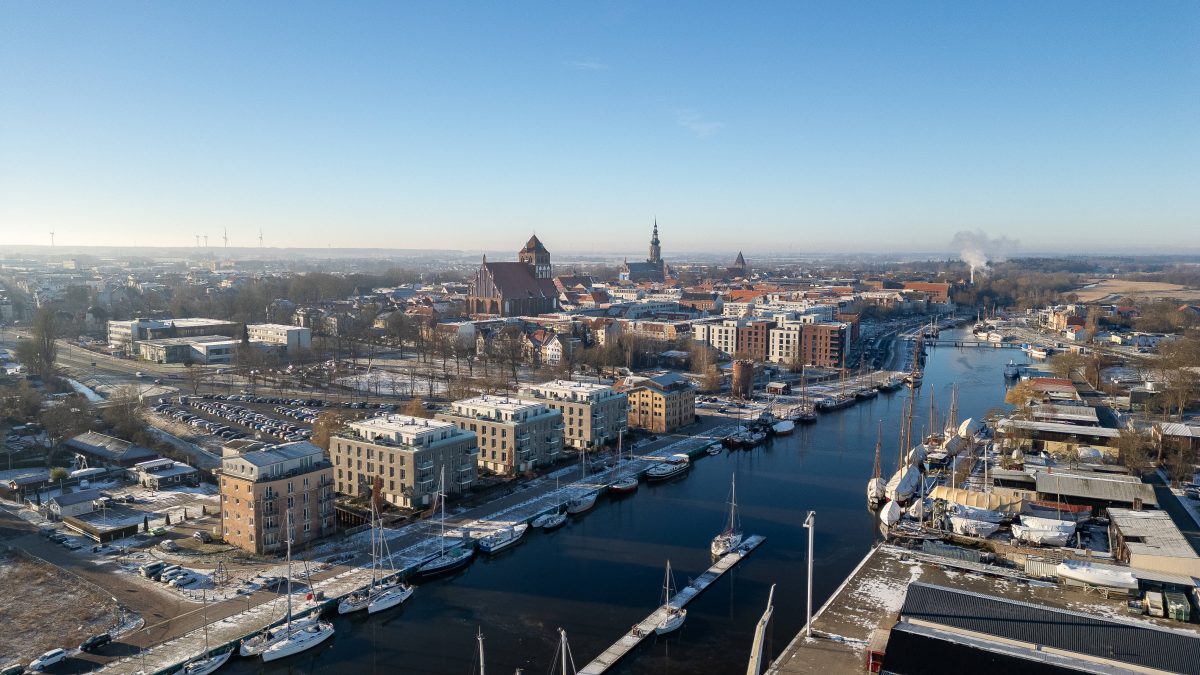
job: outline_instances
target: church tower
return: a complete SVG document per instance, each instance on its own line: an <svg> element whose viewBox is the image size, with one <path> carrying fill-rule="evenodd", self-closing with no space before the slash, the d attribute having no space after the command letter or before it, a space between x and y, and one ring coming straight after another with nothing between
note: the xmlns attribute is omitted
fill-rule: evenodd
<svg viewBox="0 0 1200 675"><path fill-rule="evenodd" d="M552 279L552 273L549 252L534 234L518 254L519 261L530 266L534 277L541 279Z"/></svg>
<svg viewBox="0 0 1200 675"><path fill-rule="evenodd" d="M648 262L655 263L661 262L661 250L656 219L654 222L652 238L650 242Z"/></svg>

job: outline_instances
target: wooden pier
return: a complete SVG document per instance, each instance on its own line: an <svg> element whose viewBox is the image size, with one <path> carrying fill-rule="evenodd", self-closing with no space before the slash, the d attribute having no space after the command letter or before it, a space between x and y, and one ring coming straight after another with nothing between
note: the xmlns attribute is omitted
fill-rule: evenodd
<svg viewBox="0 0 1200 675"><path fill-rule="evenodd" d="M644 640L655 633L656 626L666 617L667 610L660 606L611 646L584 667L578 671L578 675L596 675L606 672ZM670 599L669 606L676 608L682 608L724 574L735 566L761 544L765 538L759 535L748 536L739 548L717 560L713 566Z"/></svg>
<svg viewBox="0 0 1200 675"><path fill-rule="evenodd" d="M1023 344L1016 342L996 342L977 340L955 340L933 339L927 339L923 342L930 347L946 347L967 348L971 347L980 348L1011 349L1021 349Z"/></svg>

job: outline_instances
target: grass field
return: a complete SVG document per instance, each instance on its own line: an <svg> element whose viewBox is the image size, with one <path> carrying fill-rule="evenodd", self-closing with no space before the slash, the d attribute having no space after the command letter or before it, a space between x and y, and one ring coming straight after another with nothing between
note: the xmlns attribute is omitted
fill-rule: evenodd
<svg viewBox="0 0 1200 675"><path fill-rule="evenodd" d="M1166 299L1171 298L1189 302L1200 300L1200 289L1193 289L1174 284L1155 282L1145 282L1114 279L1106 279L1075 291L1081 302L1096 302L1107 299L1113 300L1124 297L1140 297L1150 299Z"/></svg>
<svg viewBox="0 0 1200 675"><path fill-rule="evenodd" d="M39 654L56 647L73 648L88 637L115 627L120 619L117 603L110 597L77 577L14 549L0 550L0 588L4 589L4 602L0 604L0 651L1 667L15 661L27 663Z"/></svg>

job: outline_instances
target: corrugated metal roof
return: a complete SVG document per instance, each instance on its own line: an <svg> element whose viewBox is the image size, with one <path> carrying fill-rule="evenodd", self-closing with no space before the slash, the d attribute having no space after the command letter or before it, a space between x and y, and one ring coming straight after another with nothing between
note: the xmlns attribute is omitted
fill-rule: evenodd
<svg viewBox="0 0 1200 675"><path fill-rule="evenodd" d="M1147 625L1099 618L1095 616L922 583L910 583L901 613L902 617L921 620L957 629L1035 645L1039 645L1127 664L1176 672L1195 672L1197 655L1200 651L1200 637Z"/></svg>
<svg viewBox="0 0 1200 675"><path fill-rule="evenodd" d="M1035 473L1035 488L1039 493L1074 497L1104 501L1132 504L1139 498L1142 504L1157 506L1158 502L1153 487L1140 481L1135 477L1116 474L1087 474L1057 470L1039 471Z"/></svg>
<svg viewBox="0 0 1200 675"><path fill-rule="evenodd" d="M1135 511L1124 509L1109 508L1108 514L1112 522L1125 539L1125 545L1132 554L1189 558L1197 558L1196 552L1182 534L1169 515L1164 511Z"/></svg>

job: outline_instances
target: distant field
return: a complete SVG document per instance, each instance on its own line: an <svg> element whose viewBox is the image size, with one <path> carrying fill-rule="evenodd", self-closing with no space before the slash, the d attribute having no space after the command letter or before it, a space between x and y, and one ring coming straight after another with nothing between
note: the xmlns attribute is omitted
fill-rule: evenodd
<svg viewBox="0 0 1200 675"><path fill-rule="evenodd" d="M1105 279L1092 286L1075 290L1081 302L1096 302L1106 299L1114 299L1134 296L1152 299L1174 298L1183 301L1191 301L1200 300L1200 289L1191 289L1180 285L1155 282L1130 281L1117 279Z"/></svg>

